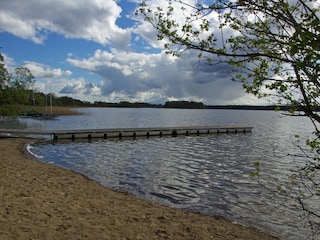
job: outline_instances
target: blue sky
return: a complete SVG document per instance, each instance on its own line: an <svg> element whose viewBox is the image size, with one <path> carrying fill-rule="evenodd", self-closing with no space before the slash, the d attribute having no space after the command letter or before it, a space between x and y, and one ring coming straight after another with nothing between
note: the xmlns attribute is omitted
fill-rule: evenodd
<svg viewBox="0 0 320 240"><path fill-rule="evenodd" d="M10 72L17 66L27 66L36 78L36 90L43 92L50 88L52 92L59 96L66 96L87 101L119 102L120 101L162 103L169 100L178 100L201 101L207 104L259 104L258 100L252 96L244 94L241 84L232 82L226 73L228 69L227 65L209 66L198 61L196 52L185 52L179 59L164 53L163 43L157 40L156 33L150 24L144 21L141 16L136 16L135 12L140 0L94 0L90 1L80 0L57 0L53 1L33 0L13 0L11 1L1 1L0 18L0 40L1 52L4 56L6 66ZM165 6L168 0L149 0L150 7Z"/></svg>

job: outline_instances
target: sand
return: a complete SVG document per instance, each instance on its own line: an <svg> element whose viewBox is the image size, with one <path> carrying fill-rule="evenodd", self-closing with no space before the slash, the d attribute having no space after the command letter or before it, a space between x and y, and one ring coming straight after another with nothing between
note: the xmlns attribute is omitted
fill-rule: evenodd
<svg viewBox="0 0 320 240"><path fill-rule="evenodd" d="M135 198L130 195L110 190L91 180L81 175L31 158L25 154L24 145L31 140L21 139L7 139L1 138L0 144L0 239L8 240L13 239L118 239L122 240L133 239L240 239L277 239L267 234L251 228L249 228L234 224L227 220L170 208Z"/></svg>

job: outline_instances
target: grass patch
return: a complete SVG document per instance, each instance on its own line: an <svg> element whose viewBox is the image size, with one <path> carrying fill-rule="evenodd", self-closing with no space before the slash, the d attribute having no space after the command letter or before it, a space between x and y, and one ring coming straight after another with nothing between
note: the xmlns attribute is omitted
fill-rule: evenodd
<svg viewBox="0 0 320 240"><path fill-rule="evenodd" d="M41 113L46 114L63 115L79 115L84 114L78 110L78 108L63 106L52 106L52 113L50 107L37 107L36 110Z"/></svg>

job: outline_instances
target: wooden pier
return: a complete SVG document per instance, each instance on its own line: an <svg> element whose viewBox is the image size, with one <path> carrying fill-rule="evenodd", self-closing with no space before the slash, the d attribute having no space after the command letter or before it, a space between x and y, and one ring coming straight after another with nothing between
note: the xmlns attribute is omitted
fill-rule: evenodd
<svg viewBox="0 0 320 240"><path fill-rule="evenodd" d="M82 139L89 139L100 138L104 139L115 138L121 139L124 138L151 137L174 136L172 137L181 136L192 136L214 134L248 133L252 131L252 127L230 126L200 126L196 127L195 126L191 127L170 127L148 128L121 128L99 129L70 130L44 131L11 130L0 129L0 136L5 137L33 136L38 135L46 136L54 140L71 139L71 140Z"/></svg>
<svg viewBox="0 0 320 240"><path fill-rule="evenodd" d="M226 133L224 134L233 133L247 133L252 131L252 127L209 127L177 127L155 128L130 128L108 129L98 129L78 130L56 131L52 133L54 140L63 139L73 139L71 140L80 139L84 139L101 138L105 139L112 138L120 138L152 137L173 136L173 137L181 135L188 136L192 135L215 134Z"/></svg>

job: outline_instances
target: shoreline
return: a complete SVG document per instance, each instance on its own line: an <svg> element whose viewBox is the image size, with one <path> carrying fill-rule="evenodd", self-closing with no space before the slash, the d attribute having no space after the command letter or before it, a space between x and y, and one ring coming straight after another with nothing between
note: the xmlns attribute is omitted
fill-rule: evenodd
<svg viewBox="0 0 320 240"><path fill-rule="evenodd" d="M80 174L34 159L31 155L27 155L26 144L33 141L29 139L10 138L0 138L0 145L0 206L0 239L278 239L256 229L235 224L226 219L207 216L187 211L171 208L134 197L127 194L111 190Z"/></svg>

